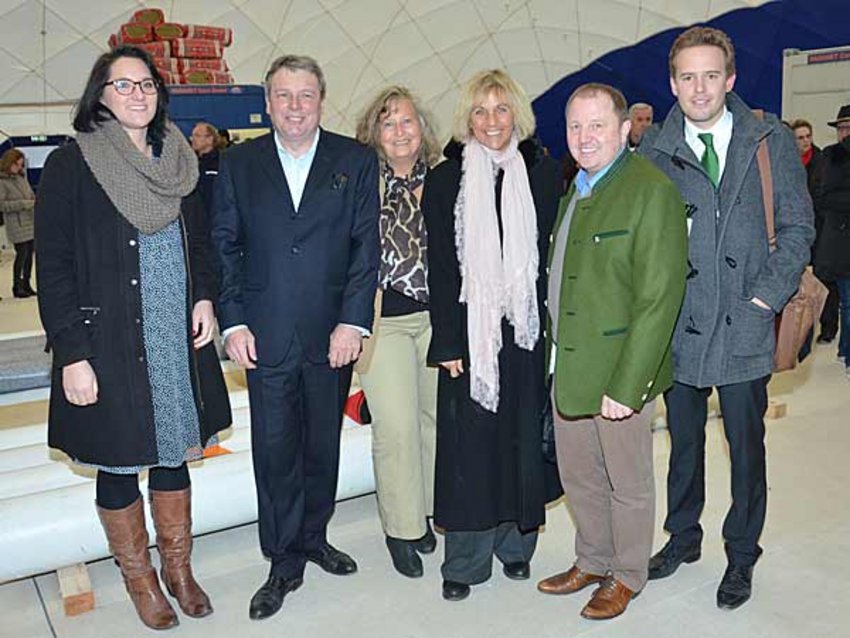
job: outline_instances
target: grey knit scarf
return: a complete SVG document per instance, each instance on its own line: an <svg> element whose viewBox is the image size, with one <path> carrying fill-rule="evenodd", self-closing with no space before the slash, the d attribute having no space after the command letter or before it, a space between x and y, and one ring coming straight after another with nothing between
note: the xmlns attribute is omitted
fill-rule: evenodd
<svg viewBox="0 0 850 638"><path fill-rule="evenodd" d="M77 140L85 161L113 204L124 218L142 233L151 234L163 228L179 216L181 198L192 192L198 180L198 165L196 157L182 133L173 123L167 122L162 151L158 158L150 159L141 152L116 120L111 119L97 125L96 129L89 133L78 133Z"/></svg>

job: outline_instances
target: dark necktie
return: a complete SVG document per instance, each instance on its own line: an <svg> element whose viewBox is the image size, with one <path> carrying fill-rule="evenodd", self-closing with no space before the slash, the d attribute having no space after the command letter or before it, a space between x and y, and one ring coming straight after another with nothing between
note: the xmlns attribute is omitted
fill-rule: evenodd
<svg viewBox="0 0 850 638"><path fill-rule="evenodd" d="M706 147L700 161L705 170L715 187L719 184L720 172L719 160L713 144L713 135L710 133L701 133L697 135Z"/></svg>

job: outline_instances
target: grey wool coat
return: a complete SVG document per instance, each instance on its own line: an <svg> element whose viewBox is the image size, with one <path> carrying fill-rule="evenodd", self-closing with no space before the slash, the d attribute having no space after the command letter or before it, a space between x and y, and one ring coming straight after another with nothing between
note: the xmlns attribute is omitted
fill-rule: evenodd
<svg viewBox="0 0 850 638"><path fill-rule="evenodd" d="M14 244L30 241L34 239L34 212L35 196L25 176L0 174L0 211L3 215L7 236L10 242Z"/></svg>
<svg viewBox="0 0 850 638"><path fill-rule="evenodd" d="M791 134L774 115L766 114L764 120L757 119L742 99L730 91L726 104L733 117L733 132L720 185L716 190L684 136L684 114L676 103L662 124L648 130L638 150L656 164L676 185L685 201L690 224L686 294L674 333L672 349L675 381L701 388L753 380L772 373L775 342L775 316L798 288L799 278L810 257L810 247L815 237L812 203L807 189L805 172ZM773 181L776 251L769 253L760 175L756 157L759 140L767 139ZM755 296L772 308L766 311L750 301Z"/></svg>

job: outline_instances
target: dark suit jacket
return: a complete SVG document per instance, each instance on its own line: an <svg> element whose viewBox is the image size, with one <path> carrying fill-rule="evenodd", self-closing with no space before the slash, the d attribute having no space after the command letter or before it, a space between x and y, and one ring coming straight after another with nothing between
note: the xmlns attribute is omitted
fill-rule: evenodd
<svg viewBox="0 0 850 638"><path fill-rule="evenodd" d="M220 259L221 281L218 314L221 329L245 323L255 336L259 363L274 366L283 360L296 333L309 361L327 361L330 333L339 322L367 328L372 325L374 296L377 286L380 249L378 227L379 206L377 160L373 151L349 138L322 130L298 211L294 208L272 133L222 153L211 221L212 238Z"/></svg>

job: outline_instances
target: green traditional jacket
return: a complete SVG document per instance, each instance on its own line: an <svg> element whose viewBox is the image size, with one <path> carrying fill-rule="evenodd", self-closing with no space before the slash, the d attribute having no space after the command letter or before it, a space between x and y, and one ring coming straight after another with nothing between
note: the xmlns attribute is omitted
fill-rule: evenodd
<svg viewBox="0 0 850 638"><path fill-rule="evenodd" d="M569 203L576 191L574 183L562 199L555 225L549 256L550 274L558 267L562 270L559 307L549 311L558 313L555 372L555 394L558 411L565 416L599 415L603 394L637 411L672 384L671 338L684 293L687 268L687 228L685 206L674 184L651 162L633 153L623 152L587 197L578 199L572 217L563 264L552 264L555 240ZM550 319L548 351L552 352L552 327Z"/></svg>

